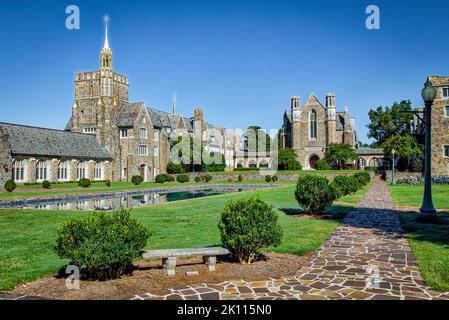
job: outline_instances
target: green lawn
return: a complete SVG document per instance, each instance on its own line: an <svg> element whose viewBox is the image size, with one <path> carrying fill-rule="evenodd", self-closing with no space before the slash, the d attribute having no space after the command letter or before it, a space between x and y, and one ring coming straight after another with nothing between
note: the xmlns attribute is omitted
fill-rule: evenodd
<svg viewBox="0 0 449 320"><path fill-rule="evenodd" d="M403 206L420 207L422 203L424 187L424 185L410 185L400 184L402 185L390 186L390 191L393 198L394 204L398 206ZM432 184L432 192L434 204L437 209L449 209L449 185Z"/></svg>
<svg viewBox="0 0 449 320"><path fill-rule="evenodd" d="M332 173L336 174L343 173L352 173L354 174L358 172L358 170L283 170L279 170L272 174L273 175L290 174L325 174ZM255 174L259 173L259 169L255 169L251 170L241 170L243 171L236 170L232 171L214 172L208 173L212 175L223 174L230 174L235 175L243 174L241 175L250 174Z"/></svg>
<svg viewBox="0 0 449 320"><path fill-rule="evenodd" d="M370 182L370 184L362 188L355 193L351 195L346 196L339 199L339 202L343 202L347 203L356 204L361 201L361 200L367 191L368 191L372 184Z"/></svg>
<svg viewBox="0 0 449 320"><path fill-rule="evenodd" d="M278 211L284 232L283 243L277 248L269 248L268 251L297 254L302 255L317 249L339 223L334 220L324 220L306 219L285 214L299 208L294 198L294 186L288 186L283 188L253 191L242 194L230 194L192 200L184 202L175 202L163 205L134 209L132 214L155 232L148 242L148 248L153 249L209 246L219 244L220 238L217 226L220 211L227 201L253 195L258 195L263 199L272 204ZM49 274L54 274L68 262L59 259L53 251L57 229L70 217L79 216L89 214L84 212L48 211L0 210L0 290L10 289L19 283L30 281ZM329 211L336 213L346 213L353 207L341 205L330 207Z"/></svg>
<svg viewBox="0 0 449 320"><path fill-rule="evenodd" d="M403 226L407 233L412 250L419 264L420 270L427 285L440 290L449 291L449 213L444 213L438 214L438 218L436 223L422 223L415 221L417 213L402 213L401 218Z"/></svg>

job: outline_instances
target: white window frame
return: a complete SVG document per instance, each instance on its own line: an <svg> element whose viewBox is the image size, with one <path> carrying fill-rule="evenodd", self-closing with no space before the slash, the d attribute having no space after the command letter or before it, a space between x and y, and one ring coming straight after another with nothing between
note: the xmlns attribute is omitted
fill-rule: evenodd
<svg viewBox="0 0 449 320"><path fill-rule="evenodd" d="M130 136L129 135L128 129L120 129L120 138L122 139L126 139Z"/></svg>
<svg viewBox="0 0 449 320"><path fill-rule="evenodd" d="M159 141L159 132L160 131L156 130L154 132L154 141Z"/></svg>
<svg viewBox="0 0 449 320"><path fill-rule="evenodd" d="M12 170L13 176L13 180L16 182L23 182L27 181L27 164L26 160L13 160L13 164L12 166L13 172Z"/></svg>
<svg viewBox="0 0 449 320"><path fill-rule="evenodd" d="M100 162L96 162L94 166L94 180L102 180L104 176L104 164Z"/></svg>
<svg viewBox="0 0 449 320"><path fill-rule="evenodd" d="M148 156L148 146L146 145L139 145L138 152L139 156Z"/></svg>
<svg viewBox="0 0 449 320"><path fill-rule="evenodd" d="M58 181L68 181L70 176L70 162L68 161L60 161L58 164L58 175L57 177Z"/></svg>
<svg viewBox="0 0 449 320"><path fill-rule="evenodd" d="M84 128L83 131L85 134L96 134L96 128L90 127L89 128Z"/></svg>
<svg viewBox="0 0 449 320"><path fill-rule="evenodd" d="M447 106L445 106L444 109L444 114L446 118L449 118L449 105Z"/></svg>
<svg viewBox="0 0 449 320"><path fill-rule="evenodd" d="M445 158L449 158L449 145L444 145L443 148L443 157ZM448 155L446 155L446 150L448 151Z"/></svg>
<svg viewBox="0 0 449 320"><path fill-rule="evenodd" d="M441 93L442 100L443 99L449 99L449 87L443 87ZM446 96L445 94L445 89L447 92Z"/></svg>
<svg viewBox="0 0 449 320"><path fill-rule="evenodd" d="M36 181L39 182L46 180L49 180L50 175L50 171L49 162L44 160L42 161L38 161L36 164Z"/></svg>
<svg viewBox="0 0 449 320"><path fill-rule="evenodd" d="M123 167L122 170L122 178L127 178L128 176L128 172L127 167Z"/></svg>
<svg viewBox="0 0 449 320"><path fill-rule="evenodd" d="M140 128L139 135L140 139L147 139L148 135L148 131L147 128Z"/></svg>
<svg viewBox="0 0 449 320"><path fill-rule="evenodd" d="M87 178L87 163L85 162L79 162L77 165L77 173L76 177L78 181L79 180L82 179Z"/></svg>

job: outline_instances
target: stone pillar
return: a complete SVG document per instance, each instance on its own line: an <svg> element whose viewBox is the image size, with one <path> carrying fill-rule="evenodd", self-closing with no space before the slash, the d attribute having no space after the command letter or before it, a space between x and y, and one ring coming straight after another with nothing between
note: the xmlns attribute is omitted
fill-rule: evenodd
<svg viewBox="0 0 449 320"><path fill-rule="evenodd" d="M104 164L104 179L107 180L113 180L112 175L112 167L111 162L107 161L105 161Z"/></svg>
<svg viewBox="0 0 449 320"><path fill-rule="evenodd" d="M72 181L76 181L77 179L77 169L78 161L76 160L71 160L70 163L70 175L69 180Z"/></svg>
<svg viewBox="0 0 449 320"><path fill-rule="evenodd" d="M27 181L30 183L35 183L36 181L36 166L37 160L34 158L30 158L28 161L28 162Z"/></svg>
<svg viewBox="0 0 449 320"><path fill-rule="evenodd" d="M50 162L50 166L51 168L50 173L48 177L50 182L57 182L58 180L58 165L59 161L56 159L52 159Z"/></svg>
<svg viewBox="0 0 449 320"><path fill-rule="evenodd" d="M95 161L91 160L90 159L87 163L86 174L86 178L87 178L93 181L95 177L94 174Z"/></svg>
<svg viewBox="0 0 449 320"><path fill-rule="evenodd" d="M6 181L12 178L12 162L13 160L11 156L11 147L9 141L9 137L0 127L0 189L3 189Z"/></svg>

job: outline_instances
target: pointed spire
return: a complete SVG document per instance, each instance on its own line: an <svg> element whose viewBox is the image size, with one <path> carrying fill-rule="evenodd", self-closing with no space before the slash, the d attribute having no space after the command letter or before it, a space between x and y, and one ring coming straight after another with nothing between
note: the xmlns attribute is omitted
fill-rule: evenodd
<svg viewBox="0 0 449 320"><path fill-rule="evenodd" d="M108 26L110 19L108 15L106 15L103 20L104 20L105 26L105 40L103 49L111 49L109 48L108 35Z"/></svg>
<svg viewBox="0 0 449 320"><path fill-rule="evenodd" d="M172 113L174 115L176 115L176 95L174 95L173 98Z"/></svg>

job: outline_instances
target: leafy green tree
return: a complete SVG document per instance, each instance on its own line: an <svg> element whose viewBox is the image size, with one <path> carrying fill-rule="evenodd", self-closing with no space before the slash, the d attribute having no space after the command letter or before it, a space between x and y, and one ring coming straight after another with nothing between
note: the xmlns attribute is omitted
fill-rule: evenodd
<svg viewBox="0 0 449 320"><path fill-rule="evenodd" d="M413 114L408 112L413 110L411 106L411 100L404 100L399 103L395 102L391 107L387 106L384 110L382 106L380 106L376 109L371 109L369 112L370 122L367 126L369 130L368 137L377 140L373 145L375 147L381 147L386 140L391 137L397 135L406 135L410 133L412 129L411 127L413 119Z"/></svg>
<svg viewBox="0 0 449 320"><path fill-rule="evenodd" d="M419 143L415 136L408 135L396 135L387 139L382 145L384 149L386 155L391 155L393 148L396 152L396 157L399 159L398 164L398 169L402 171L411 166L411 160L417 158L422 158L424 153L424 148L423 144Z"/></svg>
<svg viewBox="0 0 449 320"><path fill-rule="evenodd" d="M326 149L325 158L327 162L342 169L344 165L348 162L352 160L357 160L358 157L354 149L348 144L342 143L337 144L331 144L327 150Z"/></svg>
<svg viewBox="0 0 449 320"><path fill-rule="evenodd" d="M300 170L302 169L300 163L298 162L296 152L292 149L287 148L283 148L278 150L278 169L281 170Z"/></svg>

